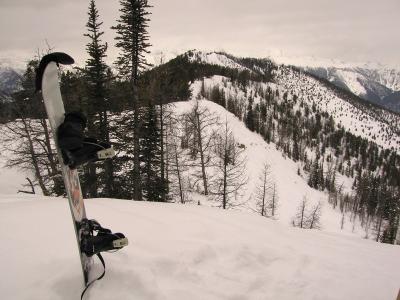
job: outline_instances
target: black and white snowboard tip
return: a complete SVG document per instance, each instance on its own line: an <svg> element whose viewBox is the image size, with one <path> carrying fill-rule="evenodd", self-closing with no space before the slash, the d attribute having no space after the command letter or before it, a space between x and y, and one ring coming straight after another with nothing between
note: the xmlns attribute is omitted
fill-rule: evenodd
<svg viewBox="0 0 400 300"><path fill-rule="evenodd" d="M61 52L55 52L46 55L42 58L38 67L36 71L36 80L35 84L36 88L36 91L41 91L42 89L42 81L43 75L47 65L51 62L54 62L58 64L69 65L73 64L74 63L74 59L72 57L65 53Z"/></svg>

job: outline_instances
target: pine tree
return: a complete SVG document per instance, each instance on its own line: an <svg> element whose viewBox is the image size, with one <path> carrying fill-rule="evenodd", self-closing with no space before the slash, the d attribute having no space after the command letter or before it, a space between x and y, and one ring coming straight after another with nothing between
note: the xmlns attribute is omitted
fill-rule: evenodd
<svg viewBox="0 0 400 300"><path fill-rule="evenodd" d="M161 135L159 125L158 127L157 112L155 106L150 102L147 107L143 108L144 112L142 118L143 120L141 128L140 152L141 174L143 178L143 182L142 186L144 199L150 201L165 201L165 184L161 177L160 163L162 154L160 145Z"/></svg>
<svg viewBox="0 0 400 300"><path fill-rule="evenodd" d="M251 102L249 102L247 109L246 117L245 121L246 119L245 125L246 123L247 128L251 130L251 131L255 131L255 122L254 113Z"/></svg>
<svg viewBox="0 0 400 300"><path fill-rule="evenodd" d="M103 141L110 142L110 132L108 122L108 112L110 108L108 103L109 93L107 86L109 79L109 69L104 60L106 56L107 44L102 42L101 37L104 33L100 28L103 23L99 21L99 14L94 0L90 0L88 15L89 17L86 26L88 31L84 36L90 38L86 47L89 57L86 62L84 71L87 99L85 107L88 119L88 130L90 136L98 136ZM98 168L93 163L85 167L85 175L83 179L84 184L89 192L90 197L98 197L99 183L105 182L105 188L100 189L108 196L113 195L114 180L113 171L114 168L112 159L105 162L105 170L100 172L100 174L96 174Z"/></svg>
<svg viewBox="0 0 400 300"><path fill-rule="evenodd" d="M139 110L140 104L138 94L138 83L139 77L145 68L150 65L146 61L145 54L149 53L148 49L150 45L148 42L149 36L147 31L150 12L146 11L151 7L146 0L120 0L120 9L121 15L117 25L112 27L116 32L116 47L120 48L120 53L116 63L121 77L130 82L130 105L134 112L133 131L134 146L133 153L133 187L134 197L137 201L142 199L139 155L140 151L139 136Z"/></svg>
<svg viewBox="0 0 400 300"><path fill-rule="evenodd" d="M293 159L295 162L299 160L300 158L300 152L299 148L298 139L296 135L293 135L293 150L292 155Z"/></svg>
<svg viewBox="0 0 400 300"><path fill-rule="evenodd" d="M106 58L107 44L102 42L101 37L104 33L99 27L104 23L99 21L99 14L94 0L90 0L88 15L89 17L86 27L88 32L83 35L89 38L89 41L86 47L89 57L86 61L85 72L85 78L88 92L89 100L87 104L90 113L95 113L100 110L105 106L107 93L106 89L107 73L108 68L104 60Z"/></svg>
<svg viewBox="0 0 400 300"><path fill-rule="evenodd" d="M166 99L168 99L164 92L164 91L168 89L167 85L169 85L162 79L167 75L168 71L161 68L159 70L154 72L150 74L149 83L150 92L150 96L154 101L154 103L158 105L159 109L158 119L160 131L160 150L162 154L160 162L161 181L164 182L165 186L162 190L167 194L161 195L164 200L167 195L169 190L168 173L168 168L166 158L169 149L166 144L168 137L167 124L171 117L172 113ZM162 52L158 60L158 65L163 65L164 61L164 56Z"/></svg>

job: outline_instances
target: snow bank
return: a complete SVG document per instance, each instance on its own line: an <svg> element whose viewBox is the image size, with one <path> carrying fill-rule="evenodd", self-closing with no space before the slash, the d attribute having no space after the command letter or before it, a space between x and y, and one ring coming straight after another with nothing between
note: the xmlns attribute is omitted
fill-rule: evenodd
<svg viewBox="0 0 400 300"><path fill-rule="evenodd" d="M23 187L29 182L25 179L26 175L23 171L21 171L16 168L9 168L5 167L7 159L8 153L2 152L4 153L0 153L0 194L17 194L18 190L24 190L31 191L30 187Z"/></svg>
<svg viewBox="0 0 400 300"><path fill-rule="evenodd" d="M105 226L124 233L130 238L130 245L117 253L104 255L107 266L107 276L91 288L85 299L171 299L175 300L198 299L291 299L394 299L399 288L400 268L400 252L398 247L330 233L291 228L253 214L199 206L138 202L110 199L95 199L86 201L89 217L95 217ZM0 283L0 292L3 299L78 299L82 288L80 266L68 204L65 199L34 196L0 196L0 263L3 271ZM99 264L96 260L96 270L100 272Z"/></svg>

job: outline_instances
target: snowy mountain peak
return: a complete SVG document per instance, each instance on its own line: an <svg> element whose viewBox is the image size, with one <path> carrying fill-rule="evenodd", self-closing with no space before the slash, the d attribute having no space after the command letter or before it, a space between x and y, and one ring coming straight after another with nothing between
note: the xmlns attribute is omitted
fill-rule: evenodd
<svg viewBox="0 0 400 300"><path fill-rule="evenodd" d="M364 61L360 61L356 62L346 61L342 59L328 58L312 56L293 56L285 55L280 52L269 53L268 57L276 63L278 64L291 65L299 67L318 68L330 68L353 69L358 68L374 70L391 70L400 71L400 65L391 65L385 64L378 62Z"/></svg>
<svg viewBox="0 0 400 300"><path fill-rule="evenodd" d="M392 110L400 112L400 97L392 94L400 90L400 66L390 66L375 62L363 62L353 63L340 60L330 59L324 59L313 57L286 57L278 54L270 57L276 64L292 65L305 70L320 78L330 81L337 86L346 90L370 102Z"/></svg>
<svg viewBox="0 0 400 300"><path fill-rule="evenodd" d="M233 60L233 58L228 55L229 54L214 52L206 52L195 50L191 50L193 51L189 51L184 55L187 55L189 59L190 62L195 62L209 64L214 65L241 70L247 70L249 69Z"/></svg>

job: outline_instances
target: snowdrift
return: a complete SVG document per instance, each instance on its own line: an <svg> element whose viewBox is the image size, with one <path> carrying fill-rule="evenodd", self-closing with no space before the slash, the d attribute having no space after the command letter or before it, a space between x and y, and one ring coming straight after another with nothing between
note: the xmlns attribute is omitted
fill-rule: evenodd
<svg viewBox="0 0 400 300"><path fill-rule="evenodd" d="M399 287L400 269L400 253L398 247L352 237L318 231L295 229L246 212L230 211L200 206L166 204L109 199L88 199L86 203L89 217L95 217L105 226L124 233L130 238L130 245L116 253L104 255L107 266L106 277L91 288L85 299L169 299L174 300L185 299L332 299L395 299ZM0 293L3 299L80 299L82 277L74 233L68 205L66 199L37 196L9 196L0 196L0 263L3 271L0 283ZM95 270L100 271L100 263L96 262Z"/></svg>

